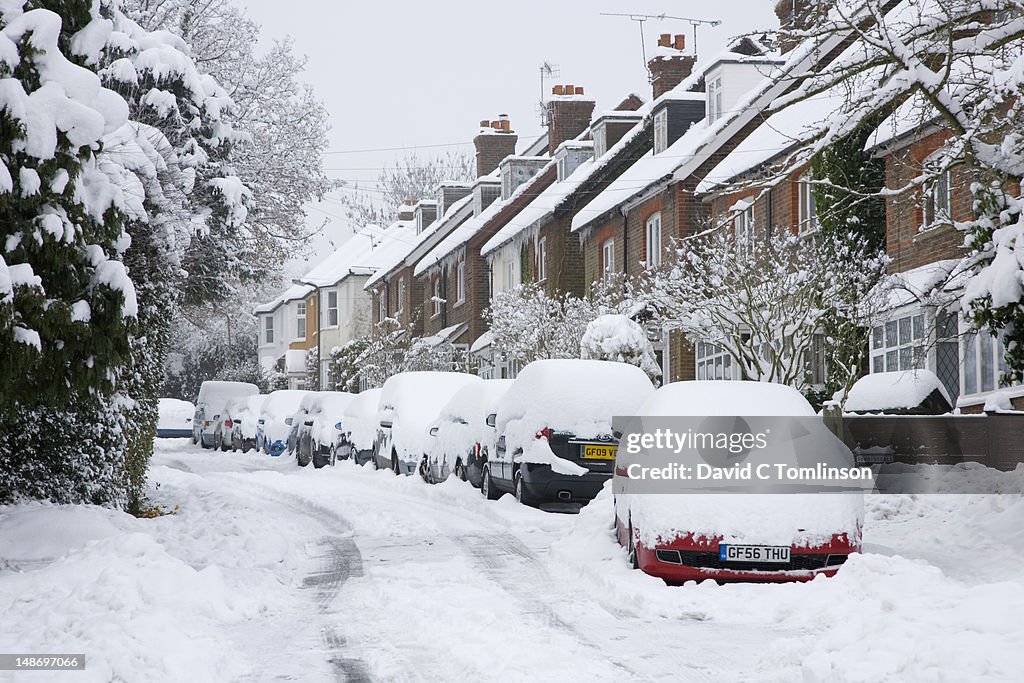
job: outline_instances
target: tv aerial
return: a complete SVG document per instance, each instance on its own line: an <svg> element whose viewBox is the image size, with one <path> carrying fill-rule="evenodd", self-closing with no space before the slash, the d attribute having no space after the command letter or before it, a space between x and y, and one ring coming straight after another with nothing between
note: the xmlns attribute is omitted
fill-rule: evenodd
<svg viewBox="0 0 1024 683"><path fill-rule="evenodd" d="M540 81L540 98L537 105L537 112L542 126L546 126L550 123L548 119L548 109L545 100L547 91L545 86L547 80L556 77L560 75L560 69L558 65L545 60L539 67Z"/></svg>
<svg viewBox="0 0 1024 683"><path fill-rule="evenodd" d="M717 26L721 24L721 20L712 20L683 17L668 15L663 13L658 15L629 13L619 13L601 12L601 16L607 16L626 17L638 23L640 32L642 53L645 69L647 68L646 45L644 34L644 22L651 20L666 20L684 21L691 24L693 31L693 51L696 56L697 50L697 29L699 25Z"/></svg>

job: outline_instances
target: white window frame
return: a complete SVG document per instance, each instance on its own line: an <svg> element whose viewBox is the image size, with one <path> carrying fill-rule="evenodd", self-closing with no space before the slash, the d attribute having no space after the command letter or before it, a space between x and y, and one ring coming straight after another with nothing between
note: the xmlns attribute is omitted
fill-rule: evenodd
<svg viewBox="0 0 1024 683"><path fill-rule="evenodd" d="M663 108L654 115L653 130L654 128L654 154L658 154L664 151L668 146L668 115L667 108Z"/></svg>
<svg viewBox="0 0 1024 683"><path fill-rule="evenodd" d="M947 169L939 174L926 185L922 214L922 230L951 223L952 217L953 187L952 169Z"/></svg>
<svg viewBox="0 0 1024 683"><path fill-rule="evenodd" d="M536 250L537 274L537 281L542 282L546 280L546 238L541 238L537 241Z"/></svg>
<svg viewBox="0 0 1024 683"><path fill-rule="evenodd" d="M805 235L812 234L818 230L820 226L818 219L816 203L813 190L813 185L810 181L810 175L804 175L798 182L798 229L800 235Z"/></svg>
<svg viewBox="0 0 1024 683"><path fill-rule="evenodd" d="M515 260L511 258L506 260L505 277L505 290L511 290L516 286L515 267Z"/></svg>
<svg viewBox="0 0 1024 683"><path fill-rule="evenodd" d="M870 333L870 372L874 373L918 369L926 369L928 360L929 334L929 322L922 310L917 309L909 311L905 311L873 327Z"/></svg>
<svg viewBox="0 0 1024 683"><path fill-rule="evenodd" d="M305 301L299 301L296 305L296 335L297 339L301 340L306 338L307 330L307 310Z"/></svg>
<svg viewBox="0 0 1024 683"><path fill-rule="evenodd" d="M440 299L441 279L440 275L433 280L432 288L433 294L432 298L433 304L433 316L435 317L441 315L442 308Z"/></svg>
<svg viewBox="0 0 1024 683"><path fill-rule="evenodd" d="M263 327L265 344L269 345L274 344L275 335L274 322L274 315L268 315L264 317L264 323Z"/></svg>
<svg viewBox="0 0 1024 683"><path fill-rule="evenodd" d="M382 322L387 317L386 298L386 289L383 288L378 291L378 322Z"/></svg>
<svg viewBox="0 0 1024 683"><path fill-rule="evenodd" d="M610 238L601 244L602 253L602 278L607 282L611 281L615 271L615 243L614 238Z"/></svg>
<svg viewBox="0 0 1024 683"><path fill-rule="evenodd" d="M661 212L656 212L647 219L645 227L646 253L646 264L647 268L656 268L660 266L662 261L661 244Z"/></svg>
<svg viewBox="0 0 1024 683"><path fill-rule="evenodd" d="M326 306L324 307L327 315L327 327L337 327L340 319L339 302L339 292L335 289L325 291ZM333 306L331 302L333 296Z"/></svg>
<svg viewBox="0 0 1024 683"><path fill-rule="evenodd" d="M739 365L735 362L730 353L720 346L711 343L697 342L695 349L695 375L698 380L710 379L729 380L736 380L740 379Z"/></svg>
<svg viewBox="0 0 1024 683"><path fill-rule="evenodd" d="M404 278L399 282L399 286L397 296L397 309L396 313L399 314L404 313L407 296L407 282Z"/></svg>
<svg viewBox="0 0 1024 683"><path fill-rule="evenodd" d="M594 127L592 132L592 136L594 147L594 158L598 159L603 156L607 151L607 126L604 122Z"/></svg>
<svg viewBox="0 0 1024 683"><path fill-rule="evenodd" d="M458 262L456 274L456 281L457 303L461 303L465 301L466 297L465 265L465 260Z"/></svg>
<svg viewBox="0 0 1024 683"><path fill-rule="evenodd" d="M965 321L961 320L961 341L960 345L961 373L961 397L969 397L981 394L987 394L1001 388L1000 377L1007 368L1004 358L1005 347L1001 339L992 335L986 330L975 331Z"/></svg>
<svg viewBox="0 0 1024 683"><path fill-rule="evenodd" d="M722 78L720 74L707 82L707 110L709 123L713 123L723 114L722 107Z"/></svg>
<svg viewBox="0 0 1024 683"><path fill-rule="evenodd" d="M753 203L737 212L734 221L734 228L735 246L737 255L742 258L749 258L753 255L755 238L754 233L754 224Z"/></svg>

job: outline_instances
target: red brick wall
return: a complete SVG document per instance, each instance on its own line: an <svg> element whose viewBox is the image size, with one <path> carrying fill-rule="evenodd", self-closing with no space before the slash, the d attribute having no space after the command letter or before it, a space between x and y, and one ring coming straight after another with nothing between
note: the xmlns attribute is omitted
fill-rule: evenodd
<svg viewBox="0 0 1024 683"><path fill-rule="evenodd" d="M574 139L589 126L591 118L595 105L594 101L578 96L569 97L557 96L548 102L549 122L548 136L549 140L549 153L553 154L557 147L564 141Z"/></svg>

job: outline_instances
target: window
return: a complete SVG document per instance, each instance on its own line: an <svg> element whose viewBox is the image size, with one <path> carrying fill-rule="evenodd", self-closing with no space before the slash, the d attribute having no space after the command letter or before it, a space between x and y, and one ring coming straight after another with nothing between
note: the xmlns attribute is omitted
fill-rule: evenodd
<svg viewBox="0 0 1024 683"><path fill-rule="evenodd" d="M465 261L460 261L457 267L456 287L457 291L457 302L464 302L466 297L465 284Z"/></svg>
<svg viewBox="0 0 1024 683"><path fill-rule="evenodd" d="M512 290L516 285L516 280L515 261L509 253L508 259L505 263L505 290Z"/></svg>
<svg viewBox="0 0 1024 683"><path fill-rule="evenodd" d="M296 337L303 340L306 336L306 303L302 301L297 303L297 330Z"/></svg>
<svg viewBox="0 0 1024 683"><path fill-rule="evenodd" d="M813 190L813 185L810 181L809 176L804 176L798 183L798 209L799 231L800 235L812 233L817 230L819 226L816 209L816 203Z"/></svg>
<svg viewBox="0 0 1024 683"><path fill-rule="evenodd" d="M825 384L827 376L825 334L814 334L812 338L812 342L810 347L807 351L804 361L806 376L808 383L814 386L820 386Z"/></svg>
<svg viewBox="0 0 1024 683"><path fill-rule="evenodd" d="M993 391L999 387L1001 375L1008 370L1005 360L1005 347L1001 339L994 337L986 331L968 333L964 336L963 351L963 370L964 380L963 393L967 395Z"/></svg>
<svg viewBox="0 0 1024 683"><path fill-rule="evenodd" d="M546 278L546 238L542 238L537 242L536 251L536 263L537 281L544 281Z"/></svg>
<svg viewBox="0 0 1024 683"><path fill-rule="evenodd" d="M329 290L326 294L326 303L327 325L332 327L338 325L339 321L338 298L338 294L337 290Z"/></svg>
<svg viewBox="0 0 1024 683"><path fill-rule="evenodd" d="M605 123L600 123L593 128L592 137L594 145L594 158L601 158L607 151L607 127Z"/></svg>
<svg viewBox="0 0 1024 683"><path fill-rule="evenodd" d="M709 123L713 123L723 114L722 93L722 86L721 75L707 82L707 105L708 119Z"/></svg>
<svg viewBox="0 0 1024 683"><path fill-rule="evenodd" d="M873 327L871 339L871 373L890 372L925 368L926 354L925 346L926 340L924 315L920 313L885 322L887 323Z"/></svg>
<svg viewBox="0 0 1024 683"><path fill-rule="evenodd" d="M753 206L749 205L739 211L734 220L735 240L737 255L744 258L750 257L753 253L754 239L754 227Z"/></svg>
<svg viewBox="0 0 1024 683"><path fill-rule="evenodd" d="M378 322L383 321L387 316L385 291L383 288L377 291L378 307Z"/></svg>
<svg viewBox="0 0 1024 683"><path fill-rule="evenodd" d="M731 380L738 379L738 366L734 365L731 355L722 347L714 344L699 342L696 349L696 372L698 380Z"/></svg>
<svg viewBox="0 0 1024 683"><path fill-rule="evenodd" d="M433 295L432 299L433 303L433 315L435 316L440 315L442 306L441 293L441 282L440 277L433 280Z"/></svg>
<svg viewBox="0 0 1024 683"><path fill-rule="evenodd" d="M946 170L938 175L934 180L929 183L925 190L924 209L924 220L923 227L927 228L937 224L947 223L951 220L952 190L952 171Z"/></svg>
<svg viewBox="0 0 1024 683"><path fill-rule="evenodd" d="M667 109L663 109L654 115L654 153L658 154L664 151L668 146L668 114Z"/></svg>
<svg viewBox="0 0 1024 683"><path fill-rule="evenodd" d="M654 214L647 219L645 232L646 238L646 258L645 262L648 268L655 268L661 265L661 218L660 212Z"/></svg>
<svg viewBox="0 0 1024 683"><path fill-rule="evenodd" d="M274 319L272 315L264 317L264 336L266 345L274 343Z"/></svg>
<svg viewBox="0 0 1024 683"><path fill-rule="evenodd" d="M614 259L615 250L613 239L610 239L602 244L602 276L607 283L613 278L615 266Z"/></svg>

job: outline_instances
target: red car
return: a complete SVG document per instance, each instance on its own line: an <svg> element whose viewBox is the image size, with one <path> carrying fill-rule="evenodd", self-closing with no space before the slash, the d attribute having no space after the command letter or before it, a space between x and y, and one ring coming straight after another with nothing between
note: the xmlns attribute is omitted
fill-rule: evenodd
<svg viewBox="0 0 1024 683"><path fill-rule="evenodd" d="M851 554L860 551L863 522L863 496L855 493L747 494L736 493L644 494L617 494L615 501L616 539L627 551L633 567L671 583L712 579L717 581L774 582L807 581L820 574L832 577ZM760 382L720 381L694 381L668 384L655 391L637 413L644 416L701 416L726 415L815 416L813 409L799 392L783 385ZM625 476L624 468L617 467L616 475Z"/></svg>

